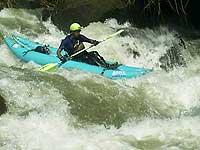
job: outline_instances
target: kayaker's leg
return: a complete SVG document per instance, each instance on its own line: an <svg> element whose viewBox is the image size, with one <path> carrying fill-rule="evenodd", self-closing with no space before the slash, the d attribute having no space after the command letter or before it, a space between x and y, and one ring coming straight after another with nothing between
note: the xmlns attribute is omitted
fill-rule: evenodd
<svg viewBox="0 0 200 150"><path fill-rule="evenodd" d="M82 62L93 65L99 65L95 62L97 61L94 61L93 57L92 59L91 57L87 51L83 51L83 52L79 54L76 56L74 56L72 60Z"/></svg>
<svg viewBox="0 0 200 150"><path fill-rule="evenodd" d="M99 55L100 54L96 51L91 51L93 52L89 52L89 55L92 60L93 58L93 62L94 60L99 66L106 67L108 65L103 57Z"/></svg>
<svg viewBox="0 0 200 150"><path fill-rule="evenodd" d="M94 62L95 60L99 67L100 66L101 66L105 68L112 69L116 69L118 66L119 68L119 66L118 62L114 63L115 64L110 64L106 62L104 58L100 55L99 54L97 51L91 51L93 52L89 52L89 54L92 60L93 58Z"/></svg>
<svg viewBox="0 0 200 150"><path fill-rule="evenodd" d="M72 60L82 62L84 57L87 55L87 51L83 51L83 52L73 57Z"/></svg>

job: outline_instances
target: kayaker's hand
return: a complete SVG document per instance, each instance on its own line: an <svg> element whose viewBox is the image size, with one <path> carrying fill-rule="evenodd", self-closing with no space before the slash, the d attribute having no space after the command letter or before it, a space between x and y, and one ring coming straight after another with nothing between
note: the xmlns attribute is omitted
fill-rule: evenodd
<svg viewBox="0 0 200 150"><path fill-rule="evenodd" d="M66 62L67 61L66 57L61 57L59 58L62 62Z"/></svg>
<svg viewBox="0 0 200 150"><path fill-rule="evenodd" d="M91 43L94 44L96 46L97 45L101 42L95 40Z"/></svg>

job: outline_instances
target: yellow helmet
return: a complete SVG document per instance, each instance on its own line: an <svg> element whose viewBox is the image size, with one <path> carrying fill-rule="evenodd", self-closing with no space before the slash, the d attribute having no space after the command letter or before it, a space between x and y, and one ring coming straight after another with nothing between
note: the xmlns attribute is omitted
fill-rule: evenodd
<svg viewBox="0 0 200 150"><path fill-rule="evenodd" d="M72 23L74 24L71 24L70 28L70 32L79 31L81 31L81 27L80 24L76 23Z"/></svg>

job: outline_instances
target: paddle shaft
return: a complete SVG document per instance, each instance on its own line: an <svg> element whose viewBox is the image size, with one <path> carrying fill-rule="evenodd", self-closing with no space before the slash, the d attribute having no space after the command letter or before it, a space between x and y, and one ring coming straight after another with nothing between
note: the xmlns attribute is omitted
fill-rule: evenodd
<svg viewBox="0 0 200 150"><path fill-rule="evenodd" d="M96 45L91 45L91 46L85 49L79 51L68 57L68 58L72 58L72 57L76 56L84 51L88 50Z"/></svg>
<svg viewBox="0 0 200 150"><path fill-rule="evenodd" d="M43 70L47 71L53 68L54 67L55 67L60 64L64 63L66 62L61 61L59 62L58 62L54 64L48 64L40 68L40 72L41 71ZM77 53L74 54L68 57L67 60L71 59L72 57L76 56L84 51L85 51L97 45L91 45L91 46L87 48L77 52ZM119 34L123 32L125 30L119 30L119 31L113 34L108 36L108 37L101 41L99 42L101 43ZM47 67L49 67L47 70L45 70ZM51 67L50 68L49 65L52 65Z"/></svg>
<svg viewBox="0 0 200 150"><path fill-rule="evenodd" d="M72 58L72 57L76 56L84 51L89 50L91 48L97 46L95 45L91 45L91 46L87 48L77 52L74 54L68 57L68 59ZM103 40L98 43L100 43L104 42L113 37L123 32L125 30L119 30L119 31L113 34L108 36L108 37Z"/></svg>
<svg viewBox="0 0 200 150"><path fill-rule="evenodd" d="M68 60L74 57L75 56L76 56L84 51L88 50L96 45L91 45L91 46L87 48L77 52L72 55L68 57L67 56L67 60ZM59 62L54 65L57 65L62 63L66 63L62 61Z"/></svg>

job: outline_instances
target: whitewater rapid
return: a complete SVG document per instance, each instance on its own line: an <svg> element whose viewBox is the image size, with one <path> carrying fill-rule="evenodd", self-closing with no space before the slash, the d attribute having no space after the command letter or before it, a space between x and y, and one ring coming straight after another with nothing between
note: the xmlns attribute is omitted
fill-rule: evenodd
<svg viewBox="0 0 200 150"><path fill-rule="evenodd" d="M68 71L70 70L60 69L55 73L42 73L38 71L39 66L32 62L25 64L18 59L11 53L3 42L1 42L0 49L0 93L5 99L9 111L0 117L0 150L7 150L11 149L28 150L36 149L41 150L108 150L179 150L200 149L200 121L199 117L200 109L199 105L200 95L200 60L198 56L194 59L186 50L184 57L187 61L187 67L179 67L169 72L163 71L160 67L159 58L172 46L175 39L176 31L172 31L165 27L160 27L156 29L139 29L128 23L120 24L114 19L109 19L104 22L94 22L83 28L83 34L91 38L102 40L108 35L119 29L125 29L126 33L103 43L95 48L101 55L110 60L114 60L127 65L151 68L155 69L152 73L136 79L113 81L100 76L76 70ZM40 20L40 10L5 9L0 12L0 31L1 35L8 35L14 33L36 41L58 47L65 34L52 24L50 20L45 22ZM138 51L142 56L134 59L129 49Z"/></svg>

